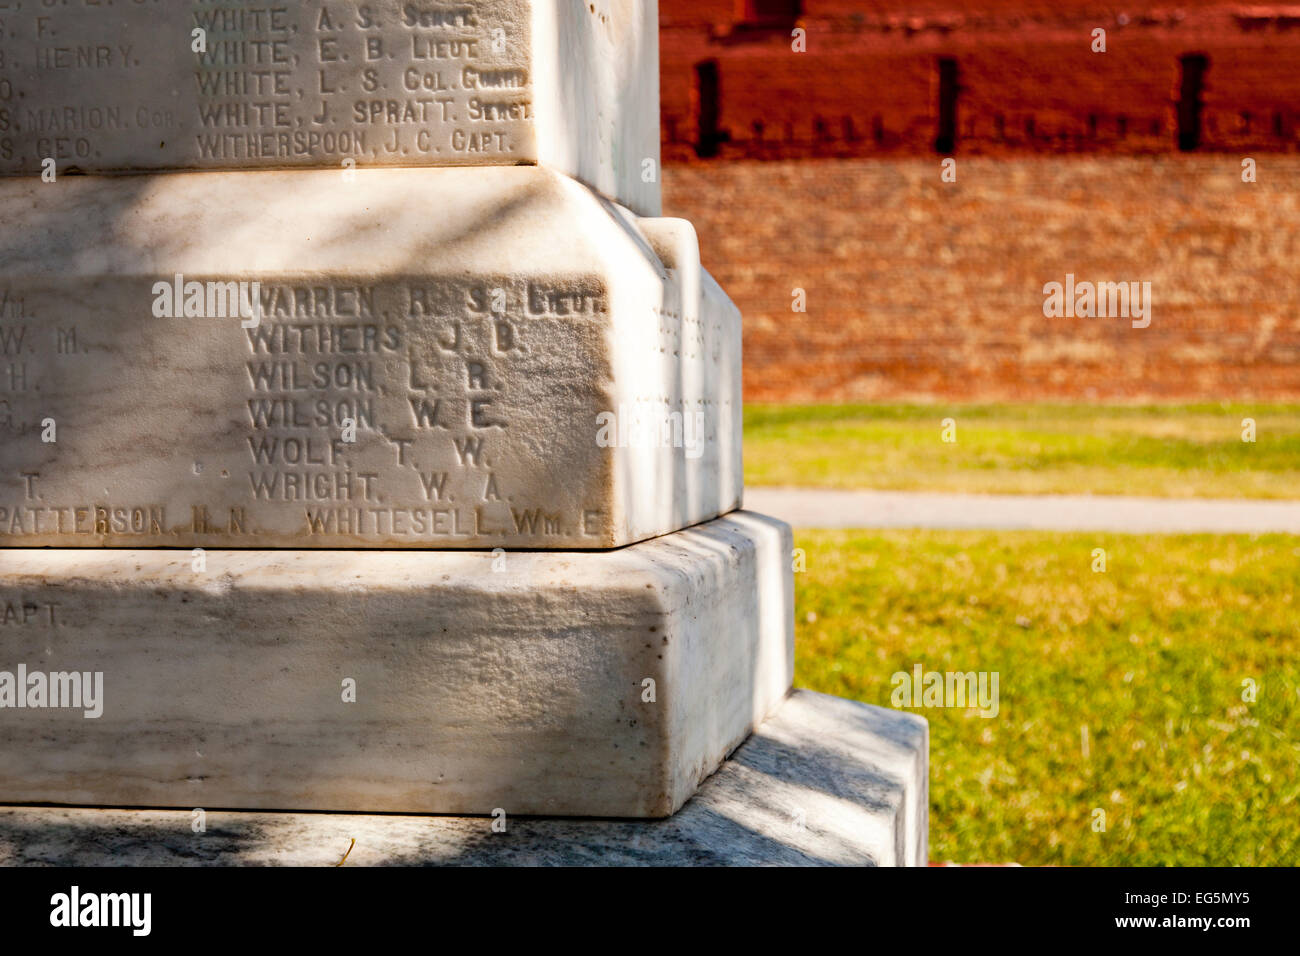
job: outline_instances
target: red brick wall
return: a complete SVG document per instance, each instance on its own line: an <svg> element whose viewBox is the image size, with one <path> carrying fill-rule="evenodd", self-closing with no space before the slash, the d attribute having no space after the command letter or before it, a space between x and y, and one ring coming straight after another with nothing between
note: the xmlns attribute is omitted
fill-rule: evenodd
<svg viewBox="0 0 1300 956"><path fill-rule="evenodd" d="M703 261L742 310L744 318L744 385L749 401L833 401L919 398L958 400L1183 400L1236 398L1300 400L1300 191L1300 157L1260 154L1257 183L1242 183L1239 156L1174 154L1148 157L957 158L957 182L941 182L939 158L694 163L665 169L665 214L689 218L698 229ZM1123 318L1046 318L1042 286L1069 272L1082 281L1149 281L1152 285L1151 325L1141 330ZM807 312L791 311L796 287L806 294Z"/></svg>
<svg viewBox="0 0 1300 956"><path fill-rule="evenodd" d="M1285 156L1300 149L1300 7L1264 7L1210 0L1116 7L1078 0L802 0L798 18L747 24L744 11L782 0L681 0L660 0L665 213L689 218L700 232L703 257L745 316L745 389L749 400L831 401L904 398L1165 400L1243 397L1300 400L1300 286L1293 278L1300 247L1300 158ZM1134 330L1118 320L1044 318L1042 286L1068 272L1093 281L1152 281L1155 307L1151 328ZM1197 155L1178 151L1181 56L1206 56ZM940 58L956 61L956 184L939 181ZM713 63L717 79L715 140L701 144L700 63ZM1259 183L1241 183L1241 158L1259 160ZM808 294L808 312L791 312L791 291L798 286ZM805 29L807 53L792 52L790 31ZM1105 28L1107 53L1092 53L1092 30Z"/></svg>
<svg viewBox="0 0 1300 956"><path fill-rule="evenodd" d="M723 159L893 156L933 154L938 126L938 60L953 57L958 70L956 154L1097 153L1140 154L1176 150L1181 55L1202 54L1209 58L1202 91L1201 150L1293 151L1300 147L1300 7L1264 7L1204 0L1123 8L1077 0L918 0L906 3L804 0L798 20L750 25L741 20L745 0L661 0L661 87L664 158L689 162L699 157L701 104L696 65L715 61L718 76L716 153ZM790 31L796 25L806 31L807 53L792 52ZM1106 29L1107 53L1091 52L1093 28Z"/></svg>

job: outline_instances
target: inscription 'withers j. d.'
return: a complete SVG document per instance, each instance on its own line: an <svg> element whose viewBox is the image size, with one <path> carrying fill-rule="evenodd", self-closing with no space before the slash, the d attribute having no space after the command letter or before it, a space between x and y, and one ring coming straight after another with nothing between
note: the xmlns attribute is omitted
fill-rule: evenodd
<svg viewBox="0 0 1300 956"><path fill-rule="evenodd" d="M652 56L655 3L637 0L632 29L609 30L596 4L549 0L476 0L472 3L436 3L402 0L316 0L262 7L170 0L165 3L6 4L0 22L0 175L146 169L409 166L549 163L644 214L658 213L658 175L644 175L658 164L657 80ZM627 64L643 64L636 75L621 75Z"/></svg>

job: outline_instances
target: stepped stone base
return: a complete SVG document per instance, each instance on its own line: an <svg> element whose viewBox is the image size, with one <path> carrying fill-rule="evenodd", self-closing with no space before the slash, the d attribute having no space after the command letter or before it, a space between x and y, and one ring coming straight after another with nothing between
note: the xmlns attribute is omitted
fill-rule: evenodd
<svg viewBox="0 0 1300 956"><path fill-rule="evenodd" d="M491 817L424 817L207 811L204 832L193 833L193 812L12 807L0 809L0 865L337 865L347 852L347 865L813 865L817 864L924 865L927 859L928 785L928 725L917 716L805 691L795 691L672 818L656 821L507 818L505 833L493 833Z"/></svg>
<svg viewBox="0 0 1300 956"><path fill-rule="evenodd" d="M792 683L793 593L790 527L761 515L737 512L699 526L609 552L210 551L200 571L188 550L0 550L0 596L8 633L0 655L0 802L387 812L657 817L670 815L777 704Z"/></svg>
<svg viewBox="0 0 1300 956"><path fill-rule="evenodd" d="M362 169L348 185L328 170L67 178L54 189L36 179L0 180L0 437L0 547L493 549L601 549L634 543L726 514L741 504L741 316L702 267L696 233L683 219L637 217L548 168Z"/></svg>

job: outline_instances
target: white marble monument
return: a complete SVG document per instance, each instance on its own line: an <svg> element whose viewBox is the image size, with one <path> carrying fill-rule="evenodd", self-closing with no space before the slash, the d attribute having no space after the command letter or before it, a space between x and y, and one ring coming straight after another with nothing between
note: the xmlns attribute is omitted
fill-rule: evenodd
<svg viewBox="0 0 1300 956"><path fill-rule="evenodd" d="M793 677L793 544L788 526L742 508L740 314L704 269L691 224L659 216L656 9L648 0L307 1L285 8L180 0L165 5L23 6L6 15L0 83L0 795L3 804L465 815L469 817L628 818L633 830L559 819L510 851L529 862L859 862L924 863L928 733L920 719L812 695L788 696ZM58 811L30 809L0 817L0 860L28 859L8 825L37 830ZM503 859L462 840L461 861ZM133 817L101 808L103 825L130 829ZM392 837L389 859L425 852ZM55 861L96 860L69 844ZM734 842L721 818L756 838Z"/></svg>

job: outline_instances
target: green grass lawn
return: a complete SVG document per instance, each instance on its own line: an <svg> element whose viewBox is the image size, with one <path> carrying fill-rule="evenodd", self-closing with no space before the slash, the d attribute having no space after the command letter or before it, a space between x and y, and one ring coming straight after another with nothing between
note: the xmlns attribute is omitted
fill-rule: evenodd
<svg viewBox="0 0 1300 956"><path fill-rule="evenodd" d="M1300 498L1300 405L1255 405L1226 403L1185 406L993 405L970 406L904 405L777 406L745 405L745 478L747 485L771 485L1005 493L1075 493L1268 498ZM1242 442L1242 419L1250 417L1256 421L1256 442ZM946 417L956 420L956 442L944 443L941 423Z"/></svg>
<svg viewBox="0 0 1300 956"><path fill-rule="evenodd" d="M991 719L972 709L911 708L929 720L931 731L931 860L1084 865L1300 865L1300 567L1300 537L1046 533L799 531L795 543L806 552L806 571L797 575L796 685L889 707L892 674L922 664L927 671L998 671L1001 711ZM1094 548L1107 551L1106 572L1092 571ZM1255 702L1242 700L1244 679L1256 682ZM1094 809L1105 810L1105 832L1094 832Z"/></svg>

